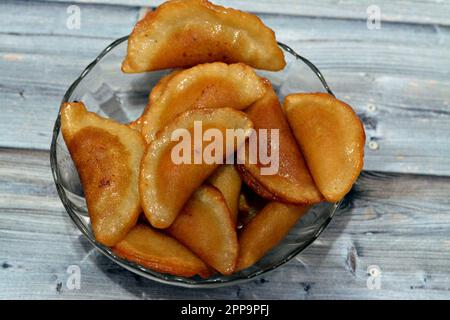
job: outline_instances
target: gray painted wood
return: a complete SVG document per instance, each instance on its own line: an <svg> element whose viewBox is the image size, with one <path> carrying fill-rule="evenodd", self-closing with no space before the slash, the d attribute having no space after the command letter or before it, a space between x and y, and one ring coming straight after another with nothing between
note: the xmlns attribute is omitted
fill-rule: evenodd
<svg viewBox="0 0 450 320"><path fill-rule="evenodd" d="M327 0L285 0L281 1L273 0L248 0L244 1L232 0L215 0L214 3L243 10L264 13L293 15L319 17L326 17L344 19L361 19L366 20L368 16L367 10L369 6L376 5L380 8L382 21L449 25L448 12L450 12L450 4L448 1L432 0L412 0L400 1L380 0L376 1L366 0L349 0L345 1ZM165 1L159 0L73 0L69 3L87 3L110 4L130 6L154 7ZM67 2L67 0L44 0L46 1Z"/></svg>
<svg viewBox="0 0 450 320"><path fill-rule="evenodd" d="M136 276L113 264L94 250L70 221L56 194L49 166L48 152L52 127L63 93L80 72L109 42L129 32L141 13L140 6L157 2L136 0L127 1L97 0L95 5L78 0L69 2L55 1L0 1L0 190L0 298L45 298L60 299L83 298L139 298L150 299L173 298L275 298L304 299L331 298L450 298L450 145L447 140L450 135L450 29L447 22L449 2L425 1L379 1L384 17L381 30L368 30L365 21L365 1L287 1L274 5L272 0L241 2L242 8L260 12L264 21L276 31L279 40L287 43L314 62L322 71L337 95L354 106L366 125L368 140L378 144L378 149L366 148L366 169L385 173L366 172L355 187L352 201L336 217L318 241L296 259L263 278L240 286L210 290L191 290L168 287ZM81 30L66 29L67 5L80 2L82 13ZM65 286L68 265L79 265L82 273L81 289L72 291ZM382 271L381 291L366 289L368 265L378 265Z"/></svg>
<svg viewBox="0 0 450 320"><path fill-rule="evenodd" d="M0 298L49 298L56 299L89 298L123 299L134 298L154 299L161 298L228 298L232 299L281 298L298 299L337 298L450 298L450 199L450 178L372 173L365 173L359 180L353 192L353 197L339 213L319 239L313 245L291 262L262 278L249 283L227 288L200 290L173 288L138 277L114 264L93 249L71 222L60 202L53 184L46 151L34 151L15 149L1 149L0 154L0 235L2 242L0 252ZM366 285L368 265L378 265L382 273L381 290L369 290ZM66 285L68 277L66 271L69 265L78 265L81 269L81 290L69 290Z"/></svg>

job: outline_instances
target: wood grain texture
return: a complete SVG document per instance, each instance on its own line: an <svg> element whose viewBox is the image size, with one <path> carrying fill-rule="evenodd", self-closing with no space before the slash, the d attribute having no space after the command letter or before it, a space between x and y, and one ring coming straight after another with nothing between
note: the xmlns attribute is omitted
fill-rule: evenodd
<svg viewBox="0 0 450 320"><path fill-rule="evenodd" d="M449 25L448 12L450 12L450 3L438 0L413 0L399 1L381 0L374 2L370 0L349 0L345 1L327 0L285 0L281 1L273 0L248 0L244 1L232 0L214 0L213 2L220 5L236 8L242 10L263 13L294 15L304 16L338 18L341 19L361 19L366 20L368 16L367 10L369 6L376 5L380 8L381 20L388 22L395 22ZM131 6L153 7L158 5L165 1L159 0L73 0L69 3L76 3L81 4L88 3L109 4ZM55 2L68 2L67 0L44 0Z"/></svg>
<svg viewBox="0 0 450 320"><path fill-rule="evenodd" d="M377 143L376 149L366 148L366 170L441 175L450 175L450 146L446 141L450 133L450 114L448 110L450 97L450 28L422 25L386 24L379 30L368 30L364 21L337 20L263 14L264 21L276 31L279 40L287 43L311 60L321 69L337 96L353 106L365 123L368 141ZM3 112L0 122L0 146L40 149L49 149L51 129L64 92L85 66L112 40L129 32L137 18L140 9L132 7L83 4L81 27L78 31L67 29L65 23L67 16L65 4L38 2L29 3L5 1L0 4L0 88ZM19 14L31 24L15 24L13 18Z"/></svg>
<svg viewBox="0 0 450 320"><path fill-rule="evenodd" d="M73 225L61 204L54 188L46 151L30 151L15 149L0 149L0 235L2 242L0 253L0 298L39 298L62 299L83 298L127 299L136 298L150 299L173 298L276 299L363 298L450 298L450 280L448 273L450 266L450 178L432 178L423 176L365 173L359 180L353 191L352 196L319 239L313 245L291 262L260 279L237 286L208 290L194 290L168 287L134 275L109 261L94 249ZM368 265L378 265L382 271L381 290L369 290L366 285ZM81 290L69 290L66 284L68 278L67 269L69 265L78 265L81 269Z"/></svg>

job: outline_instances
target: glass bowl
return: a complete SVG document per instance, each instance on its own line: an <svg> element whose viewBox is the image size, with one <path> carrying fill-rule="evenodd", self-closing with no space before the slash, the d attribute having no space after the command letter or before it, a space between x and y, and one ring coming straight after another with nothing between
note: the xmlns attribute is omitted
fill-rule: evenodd
<svg viewBox="0 0 450 320"><path fill-rule="evenodd" d="M264 274L284 264L308 247L320 234L328 224L340 204L322 203L312 207L280 244L273 249L262 259L252 267L229 276L215 275L207 279L198 277L186 278L159 273L132 262L125 260L113 253L111 249L97 242L92 232L83 191L78 174L62 136L60 129L60 116L58 115L54 127L51 148L51 167L58 194L71 219L92 244L112 261L137 274L156 281L177 286L194 288L199 287L216 287L240 283ZM140 116L146 104L150 90L163 75L167 74L169 70L137 74L125 74L121 72L120 65L126 53L128 36L115 41L101 52L97 58L88 66L68 89L62 102L83 101L89 110L124 123L130 122ZM270 79L281 100L288 94L296 92L327 92L332 93L320 72L312 63L297 54L286 45L278 43L285 53L287 65L283 71L277 72L257 71L258 74Z"/></svg>

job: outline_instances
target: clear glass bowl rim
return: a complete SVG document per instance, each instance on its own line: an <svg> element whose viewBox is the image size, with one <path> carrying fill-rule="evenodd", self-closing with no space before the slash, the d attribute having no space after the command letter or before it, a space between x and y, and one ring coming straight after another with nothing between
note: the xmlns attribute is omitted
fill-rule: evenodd
<svg viewBox="0 0 450 320"><path fill-rule="evenodd" d="M239 284L264 275L286 263L303 251L318 238L331 221L337 210L341 202L333 203L329 215L312 237L302 245L298 246L281 260L264 269L259 270L241 278L229 279L216 278L210 282L199 281L194 278L187 278L169 275L157 272L146 268L138 264L131 262L120 257L113 253L111 249L96 241L80 217L72 210L63 187L59 181L61 181L60 173L57 166L57 158L56 151L57 139L60 132L60 115L59 111L54 125L50 153L50 159L52 174L58 194L62 203L73 222L92 245L108 258L122 267L134 273L144 277L158 282L181 287L194 288L214 288ZM109 45L87 66L76 80L71 85L66 92L62 100L61 104L68 102L76 87L104 56L117 46L128 40L128 36L124 36L114 41ZM278 45L286 52L305 63L310 68L320 81L325 90L330 94L334 95L320 71L312 62L298 54L292 48L278 41Z"/></svg>

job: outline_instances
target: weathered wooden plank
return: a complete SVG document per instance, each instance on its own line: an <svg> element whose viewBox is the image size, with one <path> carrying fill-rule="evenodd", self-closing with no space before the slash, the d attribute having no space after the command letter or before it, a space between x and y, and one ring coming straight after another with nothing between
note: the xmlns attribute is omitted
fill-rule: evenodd
<svg viewBox="0 0 450 320"><path fill-rule="evenodd" d="M375 3L369 0L350 0L346 1L324 0L315 1L313 0L285 0L281 1L271 0L249 0L245 1L231 0L215 0L214 3L221 5L254 12L293 15L319 17L326 17L344 19L367 19L369 6L377 5L379 7L382 21L410 23L436 24L449 25L448 12L450 12L450 3L445 1L433 0L418 0L398 1L380 0ZM73 1L61 0L46 0L44 1L75 3L91 3L121 5L130 6L156 6L165 1L159 0L77 0Z"/></svg>
<svg viewBox="0 0 450 320"><path fill-rule="evenodd" d="M5 0L0 2L1 28L0 33L52 35L61 35L116 38L128 34L143 10L138 7L99 5L91 4L91 0L81 5L80 29L69 29L66 24L71 14L67 12L67 7L77 1L46 2L46 0L34 1L36 0L24 1ZM388 23L382 24L381 29L369 30L365 21L339 20L322 17L313 17L297 16L291 12L287 15L279 15L276 11L285 2L281 1L268 12L258 14L268 26L276 30L279 37L282 30L285 39L306 39L320 41L328 41L345 39L363 42L378 41L409 43L422 42L426 41L431 45L445 44L449 40L446 26ZM264 1L246 1L240 3L251 6L256 5ZM437 6L434 8L444 14L448 13L441 7ZM15 19L18 15L24 23L18 23ZM407 7L404 0L400 7ZM113 0L103 0L107 3ZM315 4L321 1L314 1ZM346 5L342 3L338 6ZM345 2L350 3L354 0Z"/></svg>
<svg viewBox="0 0 450 320"><path fill-rule="evenodd" d="M0 71L0 91L2 115L0 117L0 145L8 147L17 147L39 149L49 149L50 145L53 123L56 118L60 102L69 85L75 80L84 68L111 40L105 39L81 38L75 42L73 38L60 38L48 36L30 36L0 35ZM45 45L38 45L42 42L48 44L61 45L61 49L53 49L53 52L48 52L49 48ZM14 43L20 43L13 50Z"/></svg>
<svg viewBox="0 0 450 320"><path fill-rule="evenodd" d="M112 7L105 5L83 5L81 9L79 28L75 27L70 23L71 12L67 12L67 8L71 3L45 3L37 1L18 1L6 0L0 2L0 13L2 20L0 29L1 33L52 35L62 35L117 38L126 35L138 19L139 8L133 7L116 6ZM55 50L56 46L52 42L50 48ZM20 23L18 23L17 17L20 17Z"/></svg>
<svg viewBox="0 0 450 320"><path fill-rule="evenodd" d="M310 58L323 72L337 96L353 105L365 122L368 139L374 149L366 148L366 170L450 175L450 146L445 142L450 133L448 104L450 99L450 28L443 27L384 24L381 30L368 30L364 21L352 21L271 15L262 15L263 20L276 31L279 39L289 44L305 56ZM52 128L60 100L66 89L88 63L111 41L119 35L128 33L137 17L139 8L83 4L83 19L79 30L66 29L65 22L67 17L66 4L33 2L6 2L0 3L0 89L2 114L0 118L0 146L45 149L49 148ZM15 24L12 19L20 13L29 24Z"/></svg>
<svg viewBox="0 0 450 320"><path fill-rule="evenodd" d="M50 171L47 152L10 149L0 149L0 235L2 242L0 249L0 298L50 298L55 299L88 298L122 299L140 298L144 299L179 298L271 299L366 298L437 298L448 299L450 295L450 279L447 274L450 269L450 179L446 178L406 175L364 174L354 189L352 198L315 243L295 260L260 279L242 285L212 290L193 290L169 287L138 277L114 264L93 249L71 222L64 210L55 191ZM369 290L366 285L368 265L378 265L382 273L381 290ZM68 278L67 269L69 265L78 265L81 269L81 290L69 290L65 284Z"/></svg>

